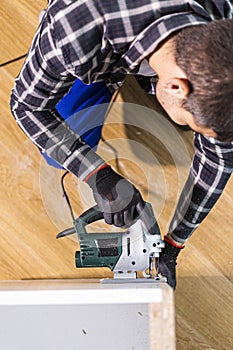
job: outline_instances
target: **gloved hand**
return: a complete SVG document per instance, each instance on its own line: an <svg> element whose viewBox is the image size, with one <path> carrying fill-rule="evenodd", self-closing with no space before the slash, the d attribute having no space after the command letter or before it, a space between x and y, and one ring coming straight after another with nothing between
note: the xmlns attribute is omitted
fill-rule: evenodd
<svg viewBox="0 0 233 350"><path fill-rule="evenodd" d="M117 173L109 166L105 165L95 172L95 171L84 180L91 188L93 191L94 198L100 210L103 212L105 221L108 224L112 224L119 227L132 224L135 219L140 216L146 222L147 226L153 226L152 218L139 192L131 183Z"/></svg>
<svg viewBox="0 0 233 350"><path fill-rule="evenodd" d="M180 246L180 247L176 245L170 240L165 235L164 240L165 246L160 254L157 269L157 273L167 278L167 282L175 291L176 285L176 268L177 262L176 262L178 255L180 252L184 247L185 246Z"/></svg>

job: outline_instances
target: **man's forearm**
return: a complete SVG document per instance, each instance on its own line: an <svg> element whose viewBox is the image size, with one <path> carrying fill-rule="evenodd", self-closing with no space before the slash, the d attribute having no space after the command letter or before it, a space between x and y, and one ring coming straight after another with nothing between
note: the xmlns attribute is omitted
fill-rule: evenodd
<svg viewBox="0 0 233 350"><path fill-rule="evenodd" d="M10 102L12 113L18 124L25 133L38 148L56 161L63 167L83 179L97 167L105 162L82 140L80 136L69 128L67 124L60 116L55 107L72 86L76 78L67 67L63 57L59 54L59 47L56 38L52 36L52 32L50 21L44 21L43 26L39 27L20 73L16 80L12 93Z"/></svg>
<svg viewBox="0 0 233 350"><path fill-rule="evenodd" d="M31 111L23 104L19 104L13 92L11 99L11 104L12 112L17 122L21 128L38 148L65 168L73 173L81 179L83 179L96 168L104 164L104 160L95 153L82 139L78 134L71 130L65 121L61 119L56 109L41 111Z"/></svg>
<svg viewBox="0 0 233 350"><path fill-rule="evenodd" d="M193 232L205 218L211 210L221 195L230 177L233 167L233 144L227 143L221 143L217 141L207 139L199 134L195 135L195 153L189 176L182 192L173 218L169 228L169 232L172 238L178 242L183 243L190 237Z"/></svg>

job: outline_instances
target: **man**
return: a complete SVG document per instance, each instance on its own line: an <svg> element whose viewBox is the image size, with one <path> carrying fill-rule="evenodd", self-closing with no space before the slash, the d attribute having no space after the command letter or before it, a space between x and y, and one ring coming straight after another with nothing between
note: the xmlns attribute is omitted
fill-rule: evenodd
<svg viewBox="0 0 233 350"><path fill-rule="evenodd" d="M233 83L232 79L233 45L233 1L195 1L117 0L113 1L97 0L51 0L36 34L27 58L16 82L11 97L11 106L13 115L20 126L41 151L84 181L92 188L95 200L104 214L105 222L119 226L131 223L139 215L143 218L149 230L153 231L153 224L145 208L145 203L137 189L129 182L118 174L85 142L83 137L66 124L55 107L72 86L77 78L81 84L101 84L112 92L122 85L127 74L147 75L145 87L147 92L155 95L165 110L174 121L182 125L189 125L195 132L195 154L185 188L181 195L175 214L165 239L165 247L161 255L158 271L167 277L170 285L176 288L176 277L175 270L177 256L187 240L211 209L221 194L232 172L233 160L233 104L232 100Z"/></svg>

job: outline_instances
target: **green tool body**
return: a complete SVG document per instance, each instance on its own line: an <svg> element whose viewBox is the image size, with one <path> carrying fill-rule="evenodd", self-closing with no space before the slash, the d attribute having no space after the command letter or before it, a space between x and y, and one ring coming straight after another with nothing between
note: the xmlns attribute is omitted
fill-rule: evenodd
<svg viewBox="0 0 233 350"><path fill-rule="evenodd" d="M108 233L104 232L100 233L88 233L86 230L86 226L98 220L103 219L103 214L96 208L98 207L93 207L83 214L77 219L75 220L74 224L80 246L80 251L77 251L75 255L75 262L77 268L86 267L107 267L113 270L122 254L122 232L116 232Z"/></svg>

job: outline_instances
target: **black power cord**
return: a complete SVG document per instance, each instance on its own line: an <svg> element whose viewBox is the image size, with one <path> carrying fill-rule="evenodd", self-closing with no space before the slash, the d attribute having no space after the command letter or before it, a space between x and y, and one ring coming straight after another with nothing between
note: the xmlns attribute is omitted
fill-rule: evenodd
<svg viewBox="0 0 233 350"><path fill-rule="evenodd" d="M75 221L75 216L70 202L69 197L66 191L64 183L64 179L69 173L69 171L67 171L62 175L61 180L61 185L64 197L65 197L68 207L70 211L71 216L73 221Z"/></svg>
<svg viewBox="0 0 233 350"><path fill-rule="evenodd" d="M20 56L5 62L0 64L0 67L2 67L15 62L24 58L28 55L26 54Z"/></svg>

